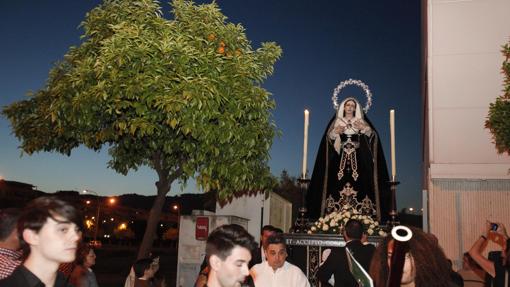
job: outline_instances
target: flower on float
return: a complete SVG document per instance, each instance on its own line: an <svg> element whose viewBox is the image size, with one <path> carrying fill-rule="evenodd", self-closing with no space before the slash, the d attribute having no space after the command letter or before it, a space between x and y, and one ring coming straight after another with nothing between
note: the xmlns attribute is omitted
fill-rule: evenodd
<svg viewBox="0 0 510 287"><path fill-rule="evenodd" d="M311 234L312 234L312 231L310 230L306 233Z"/></svg>
<svg viewBox="0 0 510 287"><path fill-rule="evenodd" d="M335 234L339 234L342 232L343 228L347 222L351 219L355 219L360 221L369 235L386 234L381 232L380 224L376 221L369 215L366 215L358 211L351 207L343 206L340 211L334 211L321 217L311 226L310 230L312 234L316 233Z"/></svg>
<svg viewBox="0 0 510 287"><path fill-rule="evenodd" d="M382 230L379 231L379 236L386 236L386 232L385 232Z"/></svg>

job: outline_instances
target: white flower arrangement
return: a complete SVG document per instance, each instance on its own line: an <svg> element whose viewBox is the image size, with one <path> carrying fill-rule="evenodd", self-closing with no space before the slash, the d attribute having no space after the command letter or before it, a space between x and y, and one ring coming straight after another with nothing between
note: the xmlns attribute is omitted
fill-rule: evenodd
<svg viewBox="0 0 510 287"><path fill-rule="evenodd" d="M359 213L356 209L343 209L340 211L334 211L330 213L323 217L321 217L315 222L311 226L308 232L310 234L342 234L345 223L350 219L357 219L363 224L365 232L370 236L386 236L386 232L384 230L377 221L373 220L371 216Z"/></svg>

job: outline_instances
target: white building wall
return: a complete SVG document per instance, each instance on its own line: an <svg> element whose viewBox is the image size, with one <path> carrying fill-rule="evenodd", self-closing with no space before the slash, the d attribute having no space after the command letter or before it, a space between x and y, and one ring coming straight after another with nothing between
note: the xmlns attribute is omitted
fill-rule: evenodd
<svg viewBox="0 0 510 287"><path fill-rule="evenodd" d="M232 199L232 201L222 206L218 202L216 206L216 215L232 215L248 219L248 232L254 236L256 241L259 243L261 227L265 225L270 224L281 229L287 233L292 225L292 203L273 192L268 192L265 194L245 195Z"/></svg>
<svg viewBox="0 0 510 287"><path fill-rule="evenodd" d="M264 205L263 225L270 224L275 227L279 228L283 230L283 232L289 232L289 231L293 224L292 219L292 203L277 194L273 192L269 192L267 197L264 201Z"/></svg>
<svg viewBox="0 0 510 287"><path fill-rule="evenodd" d="M216 215L233 215L244 218L248 219L248 232L255 237L255 241L259 242L260 238L260 234L261 218L264 196L264 194L260 194L253 195L245 195L232 199L232 201L222 206L217 202L216 205Z"/></svg>
<svg viewBox="0 0 510 287"><path fill-rule="evenodd" d="M460 255L469 248L475 239L480 235L485 219L500 220L510 226L510 212L508 207L510 196L510 156L498 154L491 140L491 135L484 125L489 105L498 96L502 94L503 84L503 76L500 71L504 59L500 51L503 44L508 43L510 36L510 0L427 0L427 92L428 144L428 193L428 225L432 233L436 234L448 257L456 261L460 259Z"/></svg>

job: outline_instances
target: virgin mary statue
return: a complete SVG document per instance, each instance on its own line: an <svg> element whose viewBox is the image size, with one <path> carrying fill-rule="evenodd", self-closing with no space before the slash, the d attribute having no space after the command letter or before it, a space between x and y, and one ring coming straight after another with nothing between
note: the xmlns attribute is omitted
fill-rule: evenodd
<svg viewBox="0 0 510 287"><path fill-rule="evenodd" d="M391 196L388 182L389 178L385 159L376 130L364 114L358 101L354 98L347 98L338 106L336 114L330 121L322 137L315 163L307 195L307 206L309 217L315 219L328 213L334 209L340 209L347 205L372 216L381 222L388 219L390 210Z"/></svg>

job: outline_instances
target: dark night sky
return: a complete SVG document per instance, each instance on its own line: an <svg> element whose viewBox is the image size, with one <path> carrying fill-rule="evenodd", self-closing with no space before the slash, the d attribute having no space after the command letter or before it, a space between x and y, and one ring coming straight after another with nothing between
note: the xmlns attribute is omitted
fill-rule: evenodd
<svg viewBox="0 0 510 287"><path fill-rule="evenodd" d="M255 49L263 42L275 41L283 48L283 57L276 63L274 74L263 85L272 93L277 105L274 114L274 119L283 136L274 140L270 164L273 174L279 175L284 168L293 176L298 176L302 162L303 112L305 108L310 110L310 136L308 154L308 167L311 172L322 133L334 112L331 101L332 91L340 82L349 78L363 80L373 92L373 106L367 114L379 133L389 165L389 109L396 109L397 178L401 183L398 189L399 208L406 206L421 207L422 113L420 87L420 74L421 20L419 0L373 1L319 0L315 1L293 0L272 1L266 0L222 1L217 2L229 21L242 24ZM0 34L2 38L0 49L0 107L24 98L28 91L43 88L52 64L63 56L70 46L79 44L82 32L78 27L86 12L97 5L100 1L84 0L27 1L26 0L0 2ZM20 157L19 142L11 133L9 124L5 118L0 118L0 176L6 179L31 183L44 191L92 189L102 195L127 193L154 194L155 171L143 168L126 176L119 175L106 167L108 156L106 150L98 153L80 147L69 157L58 154L42 153ZM364 105L365 97L359 88L344 89L339 98L354 94ZM182 191L176 186L171 190L172 195L182 192L194 192L197 188L191 183ZM169 5L164 3L164 10L168 17Z"/></svg>

